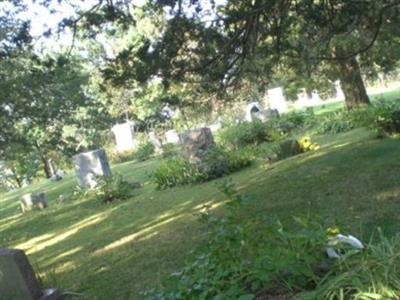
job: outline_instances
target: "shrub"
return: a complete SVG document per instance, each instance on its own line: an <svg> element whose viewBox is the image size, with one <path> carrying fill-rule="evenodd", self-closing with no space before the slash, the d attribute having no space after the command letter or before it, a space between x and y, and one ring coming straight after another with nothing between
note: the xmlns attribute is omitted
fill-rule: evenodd
<svg viewBox="0 0 400 300"><path fill-rule="evenodd" d="M354 123L350 117L349 113L345 111L337 111L339 112L328 113L323 115L318 123L316 130L318 134L336 134L346 132L351 130L356 127Z"/></svg>
<svg viewBox="0 0 400 300"><path fill-rule="evenodd" d="M239 149L245 146L250 145L258 145L264 142L276 140L280 138L280 133L275 129L266 123L262 123L261 121L254 121L252 122L245 122L237 124L234 124L222 130L219 134L219 139L222 144L232 149Z"/></svg>
<svg viewBox="0 0 400 300"><path fill-rule="evenodd" d="M302 131L312 127L316 124L316 118L312 109L306 109L308 110L297 112L291 112L287 114L283 115L278 119L270 120L271 124L278 130L284 134L286 134L297 131Z"/></svg>
<svg viewBox="0 0 400 300"><path fill-rule="evenodd" d="M98 183L96 187L92 189L85 189L78 187L73 192L72 198L76 200L81 199L86 199L88 198L98 200L107 203L111 202L115 200L123 200L131 197L134 189L138 188L141 185L137 183L132 183L125 181L121 175L117 174L112 176L106 176L98 177L97 181Z"/></svg>
<svg viewBox="0 0 400 300"><path fill-rule="evenodd" d="M153 177L158 188L163 189L169 188L174 186L210 180L224 176L241 169L251 164L253 159L250 153L244 150L230 151L217 147L211 150L202 158L202 161L196 164L190 162L186 159L182 158L175 158L169 159L162 163L154 173Z"/></svg>
<svg viewBox="0 0 400 300"><path fill-rule="evenodd" d="M198 180L201 175L198 169L195 165L189 163L186 159L180 158L173 158L165 161L161 163L157 170L154 172L153 177L156 184L159 189L164 189L179 185L182 185L192 183Z"/></svg>
<svg viewBox="0 0 400 300"><path fill-rule="evenodd" d="M139 147L136 151L134 151L132 155L132 159L139 161L144 161L148 159L154 154L155 150L155 148L153 144L149 143L145 143L140 146Z"/></svg>
<svg viewBox="0 0 400 300"><path fill-rule="evenodd" d="M115 163L121 163L134 160L133 159L134 151L132 150L130 151L125 151L121 153L115 152L117 151L113 151L109 152L112 154L108 155L110 162Z"/></svg>
<svg viewBox="0 0 400 300"><path fill-rule="evenodd" d="M162 155L164 158L168 158L175 157L180 155L181 151L180 145L178 144L177 144L168 143L163 145L163 151Z"/></svg>

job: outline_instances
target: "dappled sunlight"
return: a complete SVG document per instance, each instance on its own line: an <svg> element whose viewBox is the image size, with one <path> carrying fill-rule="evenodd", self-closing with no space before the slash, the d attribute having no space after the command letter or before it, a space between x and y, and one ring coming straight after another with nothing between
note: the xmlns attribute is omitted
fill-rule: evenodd
<svg viewBox="0 0 400 300"><path fill-rule="evenodd" d="M152 231L156 229L172 222L183 216L176 216L168 219L147 227L143 229L131 234L121 238L94 252L93 255L97 255L102 254L106 252L135 241L138 237L142 238L144 234L145 235L149 233L151 234Z"/></svg>
<svg viewBox="0 0 400 300"><path fill-rule="evenodd" d="M56 234L52 233L54 234L46 234L33 238L32 238L25 242L15 245L14 248L20 249L24 250L27 254L31 254L33 252L29 251L34 247L43 242L52 238Z"/></svg>
<svg viewBox="0 0 400 300"><path fill-rule="evenodd" d="M68 230L62 233L58 234L49 235L47 239L41 237L37 240L33 239L35 241L30 240L22 244L16 245L15 248L20 248L24 250L29 254L32 254L54 245L64 240L80 231L82 229L89 226L100 222L105 219L107 213L103 212L92 216L85 219L69 227Z"/></svg>
<svg viewBox="0 0 400 300"><path fill-rule="evenodd" d="M10 227L16 223L17 223L20 221L20 217L23 215L20 213L19 213L12 216L5 218L0 221L0 231L7 229L9 227Z"/></svg>
<svg viewBox="0 0 400 300"><path fill-rule="evenodd" d="M203 211L206 209L213 210L225 204L229 200L221 201L216 203L215 200L211 200L211 201L206 202L198 205L194 207L193 208L194 211L198 212Z"/></svg>
<svg viewBox="0 0 400 300"><path fill-rule="evenodd" d="M382 202L390 200L400 200L400 188L398 187L392 189L385 191L384 191L376 195L376 198L377 200Z"/></svg>
<svg viewBox="0 0 400 300"><path fill-rule="evenodd" d="M73 248L62 253L56 256L51 258L51 259L46 262L49 264L53 264L62 259L66 259L65 258L76 254L84 248L82 246L78 246L78 247Z"/></svg>

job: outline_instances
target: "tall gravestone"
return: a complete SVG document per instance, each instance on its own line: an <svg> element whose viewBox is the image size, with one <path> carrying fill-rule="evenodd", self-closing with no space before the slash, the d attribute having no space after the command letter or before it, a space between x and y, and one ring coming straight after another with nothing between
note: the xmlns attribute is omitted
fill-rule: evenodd
<svg viewBox="0 0 400 300"><path fill-rule="evenodd" d="M55 289L50 289L42 290L36 277L34 271L29 262L25 254L22 250L14 249L0 249L0 299L27 300L55 300L60 298L59 292Z"/></svg>
<svg viewBox="0 0 400 300"><path fill-rule="evenodd" d="M201 162L203 156L207 154L209 150L211 150L215 145L212 133L210 129L204 126L203 128L192 130L187 131L179 136L182 144L184 152L187 158L191 161L196 163Z"/></svg>
<svg viewBox="0 0 400 300"><path fill-rule="evenodd" d="M111 131L113 132L115 139L116 145L115 149L119 153L135 149L137 145L134 138L133 127L134 126L133 122L128 121L126 122L121 124L117 124L112 127Z"/></svg>
<svg viewBox="0 0 400 300"><path fill-rule="evenodd" d="M79 154L74 156L73 159L75 167L76 174L78 182L81 187L90 188L94 188L97 184L96 177L106 176L110 176L112 175L111 171L106 154L105 149L99 149L97 150L91 151Z"/></svg>
<svg viewBox="0 0 400 300"><path fill-rule="evenodd" d="M268 100L270 109L277 109L280 114L285 113L287 112L288 108L286 99L283 93L283 89L280 87L276 87L278 88L270 89L267 92Z"/></svg>

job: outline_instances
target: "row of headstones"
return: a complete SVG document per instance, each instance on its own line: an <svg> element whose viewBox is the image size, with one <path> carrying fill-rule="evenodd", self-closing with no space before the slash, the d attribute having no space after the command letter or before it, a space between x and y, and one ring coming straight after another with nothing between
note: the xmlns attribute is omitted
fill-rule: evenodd
<svg viewBox="0 0 400 300"><path fill-rule="evenodd" d="M103 176L111 176L112 174L106 153L103 148L96 150L79 154L73 157L78 182L81 187L88 188L93 188L97 185L96 178ZM202 151L208 151L209 148L214 145L214 141L211 129L206 127L187 131L178 136L178 142L182 145L185 155L191 160L195 160L200 159Z"/></svg>

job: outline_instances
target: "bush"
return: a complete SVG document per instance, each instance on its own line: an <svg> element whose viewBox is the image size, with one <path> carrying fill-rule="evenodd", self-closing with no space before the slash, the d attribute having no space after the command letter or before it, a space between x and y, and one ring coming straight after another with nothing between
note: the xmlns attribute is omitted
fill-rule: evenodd
<svg viewBox="0 0 400 300"><path fill-rule="evenodd" d="M275 129L266 123L262 123L261 121L255 121L251 122L245 122L237 124L234 124L220 131L218 138L222 144L232 149L239 149L248 145L258 145L264 142L277 140L281 136L279 132Z"/></svg>
<svg viewBox="0 0 400 300"><path fill-rule="evenodd" d="M168 143L163 145L163 151L162 155L164 158L168 158L175 157L180 155L181 151L180 145L178 144L177 144Z"/></svg>
<svg viewBox="0 0 400 300"><path fill-rule="evenodd" d="M291 112L287 114L283 115L278 119L272 120L270 121L273 126L279 131L283 134L287 134L292 132L296 132L303 131L312 127L316 124L316 118L312 109L306 109L308 110L297 112Z"/></svg>
<svg viewBox="0 0 400 300"><path fill-rule="evenodd" d="M318 134L336 134L346 132L356 128L355 124L351 118L349 113L345 111L339 111L337 112L329 113L323 115L318 123L316 130Z"/></svg>
<svg viewBox="0 0 400 300"><path fill-rule="evenodd" d="M186 159L180 158L173 158L165 161L161 163L157 170L154 172L153 177L156 184L159 189L164 189L180 185L183 185L191 183L196 182L201 175L198 169L195 165L189 163Z"/></svg>
<svg viewBox="0 0 400 300"><path fill-rule="evenodd" d="M146 144L142 144L137 150L133 152L132 157L133 160L142 161L144 161L148 159L154 154L155 150L155 148L153 144L149 143L144 143Z"/></svg>
<svg viewBox="0 0 400 300"><path fill-rule="evenodd" d="M81 199L85 199L89 198L103 202L108 203L117 200L123 200L131 197L134 189L138 188L141 185L137 183L132 183L125 181L121 175L117 174L112 176L106 176L98 177L97 181L98 183L96 187L92 189L85 189L77 187L73 193L72 198L76 200Z"/></svg>
<svg viewBox="0 0 400 300"><path fill-rule="evenodd" d="M115 163L121 163L134 160L133 159L134 151L133 150L129 151L125 151L121 153L119 153L115 151L111 151L111 155L108 155L110 162Z"/></svg>
<svg viewBox="0 0 400 300"><path fill-rule="evenodd" d="M201 162L194 164L183 158L175 158L169 159L162 163L153 175L156 184L159 189L166 189L174 186L210 180L224 176L241 169L251 164L253 159L253 157L246 151L229 151L215 146L214 149L210 150L203 158Z"/></svg>

